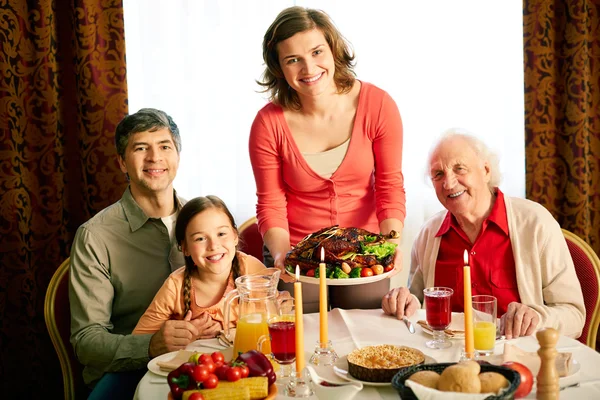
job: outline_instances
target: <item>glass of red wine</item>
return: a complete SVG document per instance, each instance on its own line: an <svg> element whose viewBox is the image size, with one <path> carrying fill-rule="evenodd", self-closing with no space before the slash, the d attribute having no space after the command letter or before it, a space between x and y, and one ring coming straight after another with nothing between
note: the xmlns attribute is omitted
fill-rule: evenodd
<svg viewBox="0 0 600 400"><path fill-rule="evenodd" d="M272 317L267 321L269 334L261 336L258 342L258 348L262 353L262 346L264 342L270 339L271 349L271 356L280 366L279 370L277 374L278 379L289 379L292 375L294 371L294 363L296 358L295 325L295 316L294 312L293 299L286 299L280 302L280 310L279 315Z"/></svg>
<svg viewBox="0 0 600 400"><path fill-rule="evenodd" d="M444 287L431 287L423 290L426 310L426 320L433 333L433 338L425 343L427 347L435 349L444 349L453 346L446 338L445 329L450 325L451 319L451 297L454 291L450 288Z"/></svg>

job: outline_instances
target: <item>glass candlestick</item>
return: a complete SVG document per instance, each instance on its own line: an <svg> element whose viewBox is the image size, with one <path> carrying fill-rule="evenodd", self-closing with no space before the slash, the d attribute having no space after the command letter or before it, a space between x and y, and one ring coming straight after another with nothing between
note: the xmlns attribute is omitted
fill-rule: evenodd
<svg viewBox="0 0 600 400"><path fill-rule="evenodd" d="M319 365L330 366L335 364L339 357L333 348L331 340L325 342L317 341L317 343L313 354L310 359L310 363L315 365Z"/></svg>
<svg viewBox="0 0 600 400"><path fill-rule="evenodd" d="M306 368L300 372L294 373L289 379L286 385L284 390L284 394L289 397L301 398L305 398L310 397L314 395L313 384L312 380L307 372Z"/></svg>

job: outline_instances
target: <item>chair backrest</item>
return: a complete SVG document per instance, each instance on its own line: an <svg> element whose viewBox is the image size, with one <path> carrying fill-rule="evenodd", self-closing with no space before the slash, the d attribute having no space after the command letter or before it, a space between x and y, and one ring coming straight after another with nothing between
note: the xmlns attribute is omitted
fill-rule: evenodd
<svg viewBox="0 0 600 400"><path fill-rule="evenodd" d="M239 249L242 251L255 257L262 262L263 260L263 240L258 228L256 217L251 217L240 226L238 230L239 231L240 243Z"/></svg>
<svg viewBox="0 0 600 400"><path fill-rule="evenodd" d="M583 293L584 300L586 311L586 319L582 334L578 340L583 343L594 349L596 348L596 341L600 319L600 260L591 247L581 238L569 231L562 229L567 243Z"/></svg>
<svg viewBox="0 0 600 400"><path fill-rule="evenodd" d="M64 400L83 399L87 398L88 390L84 383L82 373L83 368L76 358L73 348L70 342L70 308L68 295L69 275L69 266L70 260L68 257L58 268L51 279L45 296L44 315L47 328L54 347L59 359L62 371L64 390Z"/></svg>

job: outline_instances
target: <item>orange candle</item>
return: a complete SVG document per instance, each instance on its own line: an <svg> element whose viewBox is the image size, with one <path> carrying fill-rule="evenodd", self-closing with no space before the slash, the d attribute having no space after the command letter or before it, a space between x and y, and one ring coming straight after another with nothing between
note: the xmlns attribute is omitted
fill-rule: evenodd
<svg viewBox="0 0 600 400"><path fill-rule="evenodd" d="M302 377L302 372L305 366L304 340L303 331L303 317L302 288L300 280L300 272L298 264L296 270L296 280L294 284L295 314L295 342L296 364L297 377Z"/></svg>
<svg viewBox="0 0 600 400"><path fill-rule="evenodd" d="M320 293L319 297L320 307L320 337L321 347L326 348L328 339L327 298L326 271L326 265L324 262L324 249L322 246L321 251L321 262L319 265L319 279Z"/></svg>
<svg viewBox="0 0 600 400"><path fill-rule="evenodd" d="M464 320L465 342L465 352L467 357L474 357L474 335L473 330L472 307L471 279L470 268L468 260L468 251L464 250L464 257L463 277L464 283Z"/></svg>

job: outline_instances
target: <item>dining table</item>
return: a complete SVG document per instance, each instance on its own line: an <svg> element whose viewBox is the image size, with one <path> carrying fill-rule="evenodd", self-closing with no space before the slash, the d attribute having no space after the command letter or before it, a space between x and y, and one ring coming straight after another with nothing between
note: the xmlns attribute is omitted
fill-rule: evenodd
<svg viewBox="0 0 600 400"><path fill-rule="evenodd" d="M386 344L408 346L422 351L429 362L458 362L464 345L464 339L450 339L452 346L446 349L430 349L424 343L432 337L418 325L416 321L425 320L425 309L419 309L410 319L415 328L415 333L410 333L405 322L393 316L385 315L381 309L363 310L345 310L336 308L328 312L328 334L341 363L345 356L355 349L371 345ZM600 353L574 339L561 335L556 346L558 352L570 352L577 367L570 376L560 378L559 385L565 389L560 391L560 399L600 399ZM134 399L139 400L167 400L169 388L165 377L149 370L138 384ZM308 364L319 338L319 313L303 315L304 326L305 358ZM381 386L373 386L365 383L362 389L353 398L357 400L398 399L399 395L391 385ZM507 340L496 341L495 353L499 354L503 353L503 347L506 341L529 352L537 351L539 345L534 335ZM214 351L224 349L221 343L215 339L193 341L187 348L192 350ZM315 366L316 371L321 378L334 382L344 382L330 366ZM277 399L289 399L284 393L284 383L278 383ZM536 398L534 383L533 391L525 398L532 399ZM315 394L311 399L319 398Z"/></svg>

